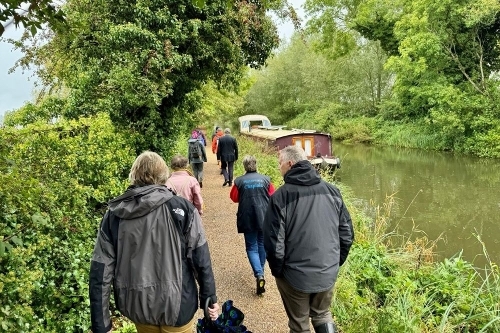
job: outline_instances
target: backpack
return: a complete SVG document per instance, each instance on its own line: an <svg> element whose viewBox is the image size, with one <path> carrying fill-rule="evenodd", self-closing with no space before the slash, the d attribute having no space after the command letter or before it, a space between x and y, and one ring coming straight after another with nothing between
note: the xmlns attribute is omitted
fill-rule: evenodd
<svg viewBox="0 0 500 333"><path fill-rule="evenodd" d="M200 146L200 142L196 141L197 142L189 142L189 155L190 159L197 159L202 157L202 151Z"/></svg>

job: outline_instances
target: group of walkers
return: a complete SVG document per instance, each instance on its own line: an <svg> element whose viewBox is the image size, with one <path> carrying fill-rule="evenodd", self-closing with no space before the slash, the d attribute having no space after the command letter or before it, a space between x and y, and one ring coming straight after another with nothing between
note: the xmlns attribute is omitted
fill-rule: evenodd
<svg viewBox="0 0 500 333"><path fill-rule="evenodd" d="M198 308L204 308L207 299L213 305L208 309L211 320L217 319L219 311L209 250L201 218L203 207L201 192L207 141L203 133L193 131L188 143L188 158L178 154L171 159L172 175L161 155L147 151L138 156L132 166L129 176L130 186L124 194L112 200L100 226L91 263L89 288L92 328L93 333L106 333L112 330L109 307L111 284L113 286L116 308L136 325L138 333L187 333L193 331L195 314ZM256 293L263 296L266 282L264 271L266 259L273 275L289 320L288 325L291 333L309 332L309 318L316 333L330 333L337 332L330 310L334 286L340 266L345 262L354 238L354 232L350 216L337 187L324 181L308 160L303 148L290 145L279 152L279 167L285 184L276 190L269 177L257 172L257 159L247 154L242 161L246 174L233 179L234 162L238 160L238 145L230 130L217 128L212 138L212 152L217 155L224 181L223 186L230 186L229 198L238 204L236 223L238 232L244 235L246 253L256 281ZM191 163L192 175L187 169Z"/></svg>

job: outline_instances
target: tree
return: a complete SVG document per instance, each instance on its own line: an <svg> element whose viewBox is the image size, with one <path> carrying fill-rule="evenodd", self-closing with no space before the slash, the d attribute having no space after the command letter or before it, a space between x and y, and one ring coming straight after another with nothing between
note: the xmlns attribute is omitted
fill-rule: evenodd
<svg viewBox="0 0 500 333"><path fill-rule="evenodd" d="M4 24L8 25L13 23L17 27L21 24L26 28L30 30L33 36L37 31L38 29L42 29L42 24L47 23L53 27L60 25L65 22L65 16L63 11L55 5L54 5L52 0L32 0L28 1L16 0L0 0L0 22L5 22ZM0 37L2 36L5 30L4 25L0 24Z"/></svg>
<svg viewBox="0 0 500 333"><path fill-rule="evenodd" d="M70 30L55 33L49 43L36 50L27 50L28 57L23 61L34 61L43 65L38 74L52 90L62 87L69 89L67 109L62 110L64 116L74 118L91 115L102 111L109 112L114 123L140 133L143 141L137 143L137 150L150 149L167 153L172 139L179 135L189 117L201 104L196 92L206 81L211 80L222 86L235 85L241 76L244 66L261 67L279 42L275 27L266 13L266 8L259 0L237 1L229 5L224 1L207 1L202 9L189 0L170 1L156 0L140 0L124 3L119 0L69 0L65 7Z"/></svg>

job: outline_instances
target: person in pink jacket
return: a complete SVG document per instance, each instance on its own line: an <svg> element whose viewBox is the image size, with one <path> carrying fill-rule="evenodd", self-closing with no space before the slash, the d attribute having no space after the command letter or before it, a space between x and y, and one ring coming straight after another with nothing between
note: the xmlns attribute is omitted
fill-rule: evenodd
<svg viewBox="0 0 500 333"><path fill-rule="evenodd" d="M188 159L181 155L175 155L171 160L171 165L172 173L165 185L179 196L183 197L192 203L197 208L200 215L203 215L203 202L200 185L196 179L187 168L188 166Z"/></svg>

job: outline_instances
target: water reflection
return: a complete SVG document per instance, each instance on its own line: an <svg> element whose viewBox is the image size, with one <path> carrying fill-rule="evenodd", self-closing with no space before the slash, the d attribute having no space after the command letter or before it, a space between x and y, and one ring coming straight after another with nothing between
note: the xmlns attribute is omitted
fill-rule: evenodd
<svg viewBox="0 0 500 333"><path fill-rule="evenodd" d="M392 227L399 226L401 232L410 233L414 225L425 233L429 239L434 240L444 233L444 240L437 243L439 255L449 257L463 250L465 258L480 267L486 263L480 243L473 234L479 235L486 245L487 250L494 262L500 263L500 235L498 231L500 219L500 161L463 156L440 152L429 152L420 150L358 145L345 145L335 142L334 147L335 155L341 158L342 168L339 173L340 181L351 187L356 197L360 199L358 203L367 213L372 213L373 206L368 203L372 201L377 205L383 205L387 195L395 195L396 204L392 212Z"/></svg>

